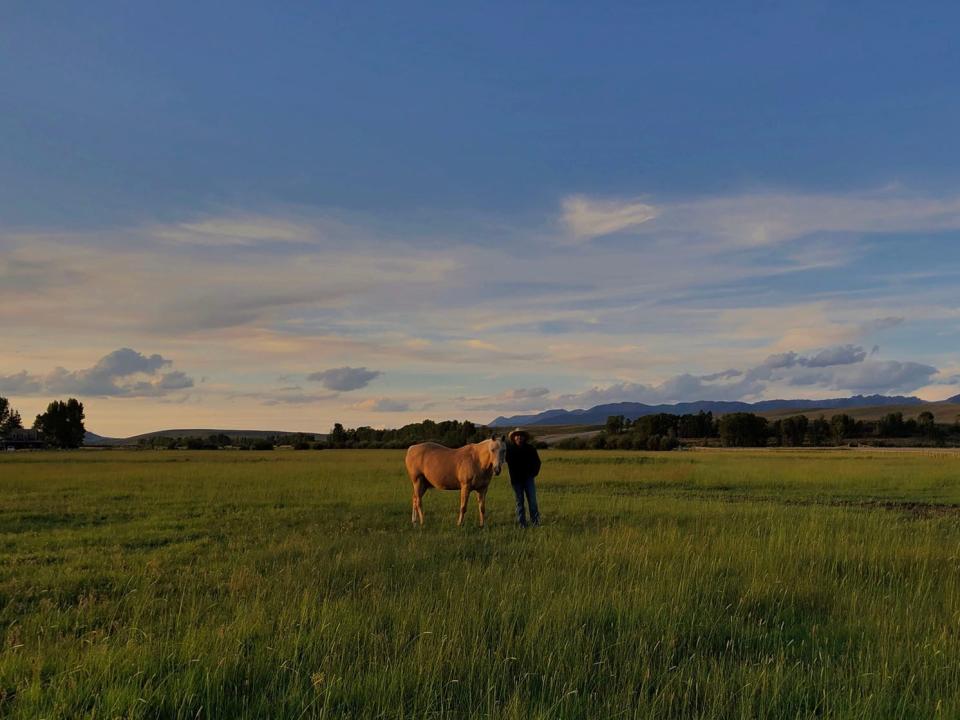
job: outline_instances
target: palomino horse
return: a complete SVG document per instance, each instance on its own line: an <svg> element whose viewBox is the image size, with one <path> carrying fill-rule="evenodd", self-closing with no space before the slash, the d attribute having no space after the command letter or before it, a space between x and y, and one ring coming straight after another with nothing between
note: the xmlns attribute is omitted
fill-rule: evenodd
<svg viewBox="0 0 960 720"><path fill-rule="evenodd" d="M412 445L406 453L405 463L413 488L412 509L412 522L423 524L422 497L429 488L460 491L460 503L458 526L462 525L466 511L469 493L476 492L479 506L479 525L483 528L485 516L485 498L492 475L499 475L505 458L506 443L503 437L495 436L489 440L467 445L458 449L451 449L439 444L430 442Z"/></svg>

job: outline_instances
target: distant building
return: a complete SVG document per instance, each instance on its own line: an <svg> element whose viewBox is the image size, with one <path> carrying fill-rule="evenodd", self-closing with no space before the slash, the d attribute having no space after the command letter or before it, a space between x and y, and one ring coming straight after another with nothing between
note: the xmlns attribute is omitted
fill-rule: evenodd
<svg viewBox="0 0 960 720"><path fill-rule="evenodd" d="M17 429L9 432L0 439L0 447L7 450L34 449L42 449L48 447L41 433L35 430L27 429Z"/></svg>

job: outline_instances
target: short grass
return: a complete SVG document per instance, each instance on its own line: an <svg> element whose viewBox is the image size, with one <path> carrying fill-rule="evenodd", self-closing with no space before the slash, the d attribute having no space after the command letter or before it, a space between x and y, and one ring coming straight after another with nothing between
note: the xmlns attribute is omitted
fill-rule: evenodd
<svg viewBox="0 0 960 720"><path fill-rule="evenodd" d="M960 718L960 456L945 454L841 452L689 452L658 455L547 451L540 487L545 526L524 532L512 526L509 483L501 476L491 490L489 528L455 527L456 494L430 493L425 500L427 527L412 529L402 451L164 452L107 451L3 455L0 465L0 716L18 718Z"/></svg>

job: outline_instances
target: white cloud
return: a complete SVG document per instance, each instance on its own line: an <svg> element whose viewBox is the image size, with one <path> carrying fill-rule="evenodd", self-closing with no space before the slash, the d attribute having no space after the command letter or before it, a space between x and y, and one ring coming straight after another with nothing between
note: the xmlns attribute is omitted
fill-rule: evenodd
<svg viewBox="0 0 960 720"><path fill-rule="evenodd" d="M562 202L562 220L575 239L588 239L611 234L641 225L655 218L658 213L657 208L638 199L595 199L580 195L566 197Z"/></svg>

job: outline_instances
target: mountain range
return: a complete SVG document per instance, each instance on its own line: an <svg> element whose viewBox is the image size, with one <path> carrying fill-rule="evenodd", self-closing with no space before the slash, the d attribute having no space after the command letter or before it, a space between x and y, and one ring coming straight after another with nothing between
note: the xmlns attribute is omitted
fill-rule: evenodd
<svg viewBox="0 0 960 720"><path fill-rule="evenodd" d="M798 399L765 400L751 403L739 401L699 401L652 405L636 402L623 402L603 404L586 409L554 409L534 414L497 417L488 424L495 427L511 426L566 425L570 424L589 425L603 424L609 416L623 415L627 419L633 420L639 417L659 413L684 414L703 411L724 414L734 412L748 412L761 413L780 410L796 410L801 413L813 410L837 410L866 407L923 405L927 402L915 396L855 395L857 396L820 400ZM960 394L945 401L949 403L960 403Z"/></svg>

